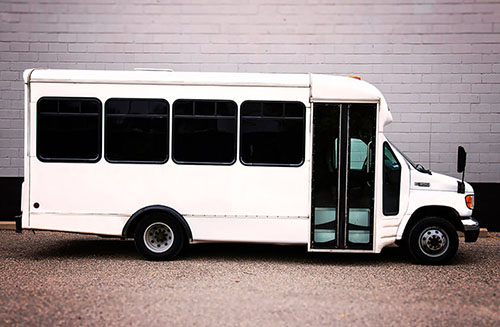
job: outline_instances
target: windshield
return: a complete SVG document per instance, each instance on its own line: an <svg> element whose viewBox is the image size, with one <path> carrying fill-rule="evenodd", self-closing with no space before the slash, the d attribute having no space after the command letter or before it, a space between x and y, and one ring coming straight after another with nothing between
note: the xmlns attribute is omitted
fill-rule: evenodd
<svg viewBox="0 0 500 327"><path fill-rule="evenodd" d="M412 167L421 172L430 174L431 173L429 169L428 171L422 164L418 163L416 163L408 157L405 153L401 151L388 139L387 140L388 142L391 146L393 148L404 157L404 158Z"/></svg>

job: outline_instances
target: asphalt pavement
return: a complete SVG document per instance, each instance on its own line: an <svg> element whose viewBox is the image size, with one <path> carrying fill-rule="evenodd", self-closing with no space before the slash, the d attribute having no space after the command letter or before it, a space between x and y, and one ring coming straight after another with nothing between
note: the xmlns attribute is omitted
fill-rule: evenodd
<svg viewBox="0 0 500 327"><path fill-rule="evenodd" d="M307 253L306 247L245 244L200 244L190 246L177 261L169 262L147 262L138 255L133 242L84 235L44 232L16 234L12 231L0 231L0 326L299 326L500 326L500 239L482 238L475 243L460 243L459 251L449 266L425 266L412 264L403 251L396 247L386 249L380 254L343 254Z"/></svg>

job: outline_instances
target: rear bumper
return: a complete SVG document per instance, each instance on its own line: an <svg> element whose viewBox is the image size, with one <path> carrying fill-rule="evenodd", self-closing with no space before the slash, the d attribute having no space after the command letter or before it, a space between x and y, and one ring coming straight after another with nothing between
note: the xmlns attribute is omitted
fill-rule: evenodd
<svg viewBox="0 0 500 327"><path fill-rule="evenodd" d="M15 216L15 221L16 231L17 233L21 233L22 231L22 215L17 215L19 216Z"/></svg>
<svg viewBox="0 0 500 327"><path fill-rule="evenodd" d="M464 230L465 242L475 242L478 238L480 231L479 222L478 224L477 220L472 217L468 217L466 218L461 220L462 224L463 224Z"/></svg>

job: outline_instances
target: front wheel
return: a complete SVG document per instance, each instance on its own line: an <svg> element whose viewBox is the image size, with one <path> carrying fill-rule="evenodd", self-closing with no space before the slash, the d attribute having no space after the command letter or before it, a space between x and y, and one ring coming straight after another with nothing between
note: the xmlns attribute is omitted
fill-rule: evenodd
<svg viewBox="0 0 500 327"><path fill-rule="evenodd" d="M185 242L185 234L182 227L177 220L165 215L154 214L141 220L137 225L134 236L136 247L141 255L147 259L156 261L165 260L173 260L181 251Z"/></svg>
<svg viewBox="0 0 500 327"><path fill-rule="evenodd" d="M412 258L419 263L428 264L444 264L451 260L458 250L458 235L453 225L445 219L440 217L426 217L415 223L410 229L407 240L407 247Z"/></svg>

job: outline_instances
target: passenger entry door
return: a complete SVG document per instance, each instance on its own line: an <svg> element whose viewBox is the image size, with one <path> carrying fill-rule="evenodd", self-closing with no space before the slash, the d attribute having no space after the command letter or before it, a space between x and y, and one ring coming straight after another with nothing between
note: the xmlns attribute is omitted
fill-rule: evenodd
<svg viewBox="0 0 500 327"><path fill-rule="evenodd" d="M371 250L373 246L374 216L374 195L377 104L373 103L313 103L312 186L312 196L310 246L310 250L347 249L358 249Z"/></svg>

